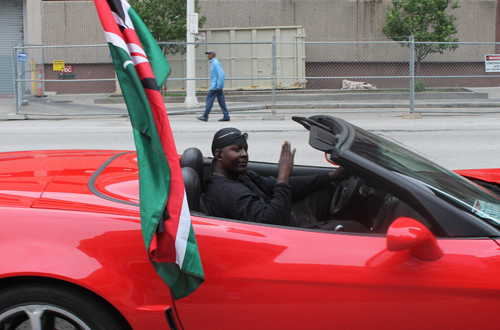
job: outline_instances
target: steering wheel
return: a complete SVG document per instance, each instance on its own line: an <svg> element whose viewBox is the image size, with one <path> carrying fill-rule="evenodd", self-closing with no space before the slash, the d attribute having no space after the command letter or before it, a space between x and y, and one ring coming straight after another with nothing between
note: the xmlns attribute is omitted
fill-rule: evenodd
<svg viewBox="0 0 500 330"><path fill-rule="evenodd" d="M363 179L354 176L350 176L350 177L341 181L338 185L336 189L331 203L330 210L331 214L334 215L338 213L342 210L346 208L350 203L354 201L359 194L359 190L364 181Z"/></svg>

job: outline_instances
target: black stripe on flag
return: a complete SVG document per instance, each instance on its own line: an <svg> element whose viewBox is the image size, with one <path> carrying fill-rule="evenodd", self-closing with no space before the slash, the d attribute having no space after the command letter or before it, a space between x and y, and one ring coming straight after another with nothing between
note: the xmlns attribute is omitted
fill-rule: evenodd
<svg viewBox="0 0 500 330"><path fill-rule="evenodd" d="M111 10L122 19L123 22L125 22L125 13L122 5L120 0L107 0L108 5L109 5ZM129 27L122 27L118 22L117 23L120 27L120 29L123 33L123 29Z"/></svg>
<svg viewBox="0 0 500 330"><path fill-rule="evenodd" d="M144 88L147 89L158 91L159 91L159 89L155 79L153 78L145 78L141 80L141 82Z"/></svg>

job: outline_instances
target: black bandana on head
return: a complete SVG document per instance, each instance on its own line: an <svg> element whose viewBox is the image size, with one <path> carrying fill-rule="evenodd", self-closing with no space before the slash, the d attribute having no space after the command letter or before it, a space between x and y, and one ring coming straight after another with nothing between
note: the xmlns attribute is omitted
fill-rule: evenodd
<svg viewBox="0 0 500 330"><path fill-rule="evenodd" d="M218 131L214 136L212 144L212 152L215 157L215 150L224 148L225 147L234 145L247 144L248 133L242 133L239 129L228 127L230 128L224 128Z"/></svg>

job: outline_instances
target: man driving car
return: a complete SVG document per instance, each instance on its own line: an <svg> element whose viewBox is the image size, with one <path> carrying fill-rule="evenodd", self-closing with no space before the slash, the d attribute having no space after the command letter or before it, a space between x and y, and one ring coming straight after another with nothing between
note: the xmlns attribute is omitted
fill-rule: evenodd
<svg viewBox="0 0 500 330"><path fill-rule="evenodd" d="M212 151L214 158L214 172L206 182L205 202L210 215L220 217L270 224L302 226L306 223L315 223L319 217L325 217L324 213L329 213L329 204L335 187L331 182L342 178L346 172L341 167L332 172L306 176L290 176L293 168L295 149L292 150L289 142L285 141L282 146L279 160L277 177L264 177L252 171L247 171L248 157L247 134L235 128L225 128L218 131L214 136L212 144ZM300 207L292 210L292 203L304 199L306 196L310 196L309 200ZM325 193L312 194L322 189L327 189ZM318 206L327 203L325 207Z"/></svg>

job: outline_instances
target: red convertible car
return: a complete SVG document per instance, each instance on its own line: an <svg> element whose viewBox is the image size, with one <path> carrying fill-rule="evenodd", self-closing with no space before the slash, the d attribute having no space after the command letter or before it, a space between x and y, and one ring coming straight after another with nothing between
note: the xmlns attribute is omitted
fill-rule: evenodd
<svg viewBox="0 0 500 330"><path fill-rule="evenodd" d="M17 152L0 153L0 329L17 330L77 329L81 330L236 329L475 329L497 327L500 306L500 169L451 172L402 147L337 118L327 116L293 117L309 131L310 146L326 153L328 161L345 167L349 174L338 185L329 209L332 226L305 228L268 225L212 217L204 212L202 179L211 173L211 159L203 157L197 149L188 149L180 159L206 281L188 297L175 301L149 261L141 235L138 202L138 173L135 153L130 151L80 150ZM248 168L263 175L276 175L277 163L249 163ZM332 163L323 167L295 166L293 176L332 170Z"/></svg>

